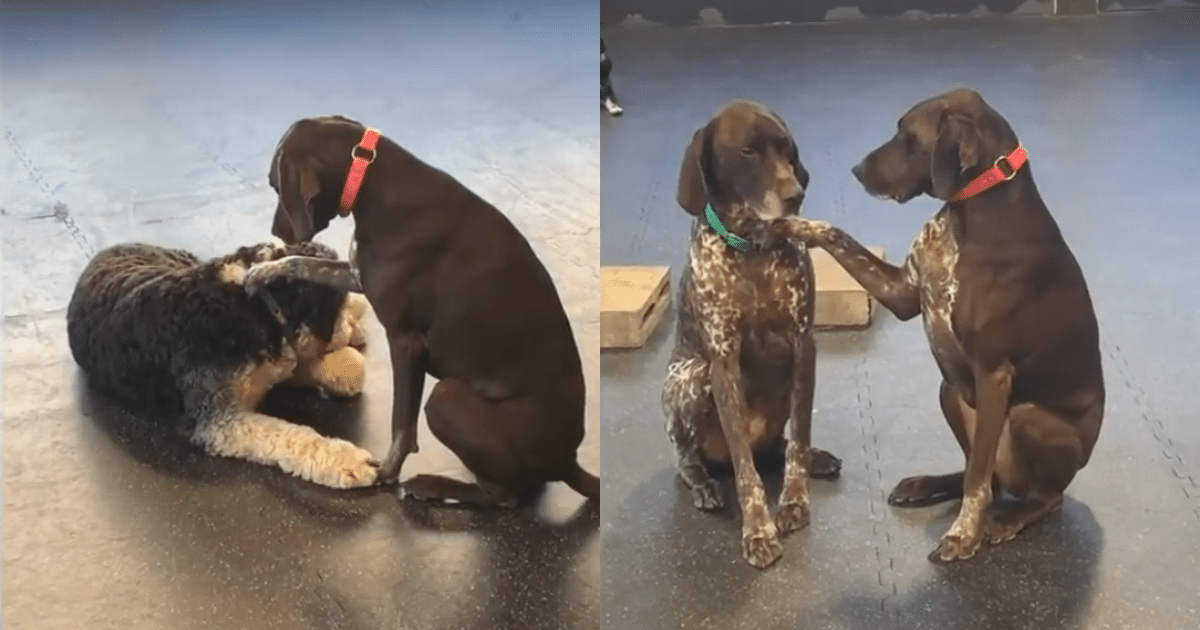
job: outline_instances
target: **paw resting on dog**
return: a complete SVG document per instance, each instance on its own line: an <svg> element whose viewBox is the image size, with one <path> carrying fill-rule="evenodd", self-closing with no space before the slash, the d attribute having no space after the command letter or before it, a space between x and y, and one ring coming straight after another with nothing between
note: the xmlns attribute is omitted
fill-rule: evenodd
<svg viewBox="0 0 1200 630"><path fill-rule="evenodd" d="M888 498L892 505L909 508L962 498L957 517L929 558L940 563L966 560L977 555L984 542L1007 542L1060 506L1067 486L1089 460L1102 423L1106 397L1096 316L1082 271L1035 185L1027 152L1008 122L974 90L958 88L919 102L900 117L895 134L850 170L869 195L902 204L923 195L945 202L917 234L901 266L886 264L844 231L826 222L784 216L768 228L783 239L825 249L873 298L903 321L921 316L932 355L943 378L938 395L941 410L967 461L963 471L947 475L922 475L902 479ZM1018 499L996 510L992 497L1002 491Z"/></svg>

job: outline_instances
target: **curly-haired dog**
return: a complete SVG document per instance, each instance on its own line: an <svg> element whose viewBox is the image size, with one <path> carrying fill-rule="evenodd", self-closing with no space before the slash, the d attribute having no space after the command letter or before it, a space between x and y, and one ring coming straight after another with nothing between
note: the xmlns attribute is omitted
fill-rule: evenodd
<svg viewBox="0 0 1200 630"><path fill-rule="evenodd" d="M448 174L429 165L375 130L338 115L297 120L281 139L270 167L269 182L280 196L271 233L287 242L306 242L338 216L354 215L355 261L366 296L387 333L393 371L392 444L380 470L381 482L397 480L406 457L417 450L417 424L426 374L438 379L425 404L425 417L434 436L456 454L477 479L473 484L437 475L420 474L403 483L410 497L482 507L512 507L546 482L561 481L591 500L599 500L600 480L579 465L577 453L585 432L585 381L578 347L552 277L520 231L497 209Z"/></svg>
<svg viewBox="0 0 1200 630"><path fill-rule="evenodd" d="M662 394L668 434L676 449L680 474L692 493L695 506L703 510L721 509L722 503L706 469L714 464L732 466L743 519L742 553L750 564L761 569L775 562L783 552L779 536L806 526L809 519L808 476L837 477L842 463L830 453L810 448L812 409L815 381L815 348L813 336L813 273L808 250L765 233L770 220L798 214L809 178L791 134L779 116L758 103L736 101L722 108L706 126L696 131L684 155L678 186L678 204L694 217L687 265L681 273L677 339ZM777 465L784 459L785 476L778 512L772 521L757 465ZM784 429L790 417L791 433L785 440Z"/></svg>
<svg viewBox="0 0 1200 630"><path fill-rule="evenodd" d="M291 273L298 256L336 262L334 251L317 244L282 246L267 244L240 248L233 254L205 262L186 251L143 244L123 244L104 249L91 260L78 280L66 315L71 352L93 386L128 406L166 418L182 418L181 431L209 453L271 465L315 483L338 488L365 486L376 481L378 465L368 452L344 440L322 437L314 429L255 412L270 388L285 381L322 388L333 395L350 396L361 393L365 372L361 348L365 341L361 321L367 304L364 296L344 290L354 284L344 277L344 263L308 277ZM248 275L255 280L253 288L245 286Z"/></svg>
<svg viewBox="0 0 1200 630"><path fill-rule="evenodd" d="M827 250L878 301L903 321L921 314L930 348L943 378L939 394L940 407L967 460L964 472L902 479L888 498L896 506L920 506L962 498L958 517L929 558L949 562L973 557L983 541L1005 542L1061 505L1064 490L1089 459L1101 426L1105 399L1097 321L1083 273L1037 189L1024 149L1006 120L971 89L956 89L918 103L900 118L896 135L851 170L869 194L903 203L924 193L945 202L919 233L901 267L882 262L843 231L822 221L783 220L779 232ZM989 517L994 492L1001 489L1021 499Z"/></svg>

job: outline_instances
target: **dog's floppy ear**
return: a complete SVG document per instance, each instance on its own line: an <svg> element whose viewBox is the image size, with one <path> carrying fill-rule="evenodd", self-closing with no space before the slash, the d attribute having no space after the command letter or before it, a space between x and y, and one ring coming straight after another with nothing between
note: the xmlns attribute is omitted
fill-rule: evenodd
<svg viewBox="0 0 1200 630"><path fill-rule="evenodd" d="M979 162L980 136L976 123L964 115L951 113L947 109L940 117L935 144L931 156L930 174L931 178L931 195L937 199L947 200L966 184L963 175L977 167Z"/></svg>
<svg viewBox="0 0 1200 630"><path fill-rule="evenodd" d="M285 212L291 224L294 242L310 241L315 234L312 202L320 193L320 184L318 174L319 166L314 159L284 153L279 156L278 167L278 192L281 209Z"/></svg>
<svg viewBox="0 0 1200 630"><path fill-rule="evenodd" d="M707 169L711 159L710 125L697 130L684 153L678 183L677 202L685 211L695 216L701 215L708 204L709 196L708 192Z"/></svg>

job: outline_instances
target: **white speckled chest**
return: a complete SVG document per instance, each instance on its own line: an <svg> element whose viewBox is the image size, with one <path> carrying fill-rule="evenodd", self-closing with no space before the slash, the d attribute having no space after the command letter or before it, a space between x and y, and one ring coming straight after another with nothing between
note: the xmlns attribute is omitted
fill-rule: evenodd
<svg viewBox="0 0 1200 630"><path fill-rule="evenodd" d="M775 250L759 255L769 257L760 265L743 265L739 259L743 254L734 250L711 230L698 223L693 232L689 254L689 263L695 294L695 304L704 342L708 351L718 356L729 352L735 339L746 332L748 325L766 326L789 336L807 333L810 327L810 309L805 308L812 295L809 267L811 263L806 249L799 245L797 250Z"/></svg>
<svg viewBox="0 0 1200 630"><path fill-rule="evenodd" d="M956 274L959 256L958 246L945 213L939 213L925 225L911 247L904 264L908 281L920 287L921 311L926 334L935 357L943 368L949 367L946 362L960 362L965 361L958 338L953 328L952 317L958 296L958 284Z"/></svg>

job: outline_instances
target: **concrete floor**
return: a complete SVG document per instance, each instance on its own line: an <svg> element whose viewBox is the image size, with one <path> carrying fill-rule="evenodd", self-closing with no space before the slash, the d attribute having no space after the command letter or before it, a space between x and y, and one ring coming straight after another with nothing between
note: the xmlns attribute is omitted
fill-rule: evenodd
<svg viewBox="0 0 1200 630"><path fill-rule="evenodd" d="M967 564L941 568L925 559L954 518L956 503L909 511L889 508L884 497L904 475L960 470L963 459L936 405L938 376L919 322L900 323L881 309L866 332L820 334L814 441L845 459L840 481L816 483L811 527L785 540L782 561L764 573L751 568L740 557L738 516L699 514L677 478L658 400L675 322L661 326L643 350L602 355L605 493L601 516L605 567L602 609L606 627L647 629L993 629L997 630L1194 628L1200 625L1200 402L1195 392L1200 275L1195 247L1200 211L1194 184L1200 176L1200 12L1166 11L1069 20L1003 19L721 29L639 28L604 32L626 116L601 122L603 264L670 264L674 282L684 258L688 218L673 201L680 157L693 132L723 103L738 96L764 101L781 114L799 139L801 157L812 174L805 213L835 222L897 261L938 203L925 197L900 206L868 198L849 173L850 166L893 133L896 120L911 104L957 84L975 87L1006 116L1030 152L1039 186L1085 270L1100 318L1109 401L1105 426L1090 465L1076 478L1063 511L1009 544L986 550Z"/></svg>
<svg viewBox="0 0 1200 630"><path fill-rule="evenodd" d="M95 250L118 242L142 240L213 256L267 238L276 197L267 184L267 165L280 135L297 117L339 111L372 125L492 201L526 233L557 281L583 353L590 392L588 434L581 452L584 467L599 471L598 262L599 146L595 84L598 11L595 0L391 3L263 3L205 3L207 10L155 8L143 2L124 12L57 2L4 4L0 25L4 137L0 206L4 277L3 458L3 627L7 629L341 629L598 628L601 561L597 509L562 484L551 485L535 505L512 513L487 513L404 505L391 494L330 492L264 467L192 454L87 391L67 350L63 314L77 275ZM376 324L367 391L356 404L335 403L284 391L272 403L285 413L384 454L389 438L391 391L386 346ZM405 476L427 471L465 475L461 464L422 427L421 452L406 463ZM345 252L352 224L342 220L319 238Z"/></svg>

